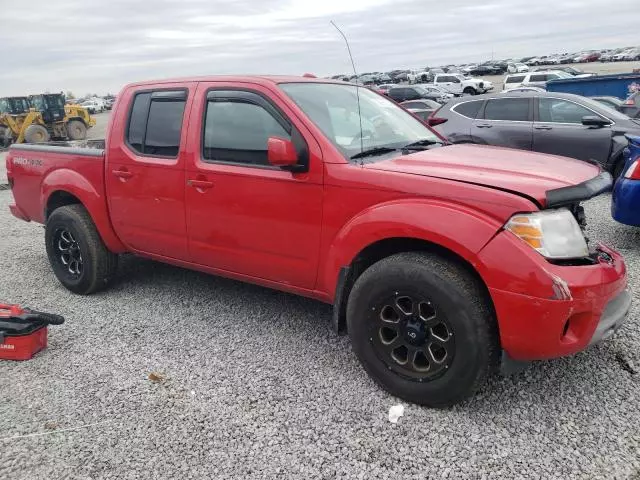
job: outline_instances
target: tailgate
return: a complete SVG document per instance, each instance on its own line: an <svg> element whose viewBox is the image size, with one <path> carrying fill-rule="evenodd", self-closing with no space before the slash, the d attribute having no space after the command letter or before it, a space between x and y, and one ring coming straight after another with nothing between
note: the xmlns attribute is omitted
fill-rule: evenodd
<svg viewBox="0 0 640 480"><path fill-rule="evenodd" d="M10 206L11 212L20 219L44 223L45 219L46 202L50 195L58 189L70 192L81 190L94 192L104 198L104 149L85 145L75 146L66 142L59 144L44 144L40 145L22 144L11 146L6 160L7 176L15 201L15 205Z"/></svg>

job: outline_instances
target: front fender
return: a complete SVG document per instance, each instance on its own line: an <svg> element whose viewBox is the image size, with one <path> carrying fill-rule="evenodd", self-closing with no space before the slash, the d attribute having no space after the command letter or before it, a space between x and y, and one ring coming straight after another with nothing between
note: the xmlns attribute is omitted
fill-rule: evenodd
<svg viewBox="0 0 640 480"><path fill-rule="evenodd" d="M69 169L59 169L52 172L45 177L41 185L40 204L43 208L41 213L42 218L38 220L45 224L47 204L52 195L57 192L65 192L78 198L89 213L101 237L108 249L114 253L121 253L127 250L113 230L108 213L106 199L103 193L98 191L90 181L79 173Z"/></svg>
<svg viewBox="0 0 640 480"><path fill-rule="evenodd" d="M441 246L455 253L473 265L478 263L477 253L482 249L502 226L500 222L468 207L441 201L425 199L408 199L388 202L370 207L348 221L334 238L330 246L319 277L319 290L328 293L333 299L340 269L344 266L350 265L359 253L367 247L381 240L396 238L410 238L422 240Z"/></svg>

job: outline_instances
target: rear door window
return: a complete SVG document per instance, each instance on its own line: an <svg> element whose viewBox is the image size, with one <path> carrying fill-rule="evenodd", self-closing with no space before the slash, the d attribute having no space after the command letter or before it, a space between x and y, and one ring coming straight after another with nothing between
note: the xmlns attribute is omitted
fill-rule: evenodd
<svg viewBox="0 0 640 480"><path fill-rule="evenodd" d="M135 96L134 102L130 114L127 138L129 146L138 153L143 153L143 142L146 129L147 117L149 108L151 93L142 93Z"/></svg>
<svg viewBox="0 0 640 480"><path fill-rule="evenodd" d="M484 101L471 101L469 102L465 102L454 106L452 110L459 114L463 116L474 120L477 116Z"/></svg>
<svg viewBox="0 0 640 480"><path fill-rule="evenodd" d="M484 118L487 120L514 121L529 121L529 105L530 103L528 98L510 98L508 99L493 99L488 101L485 109Z"/></svg>
<svg viewBox="0 0 640 480"><path fill-rule="evenodd" d="M141 155L171 158L177 157L179 152L182 126L187 94L183 89L176 91L160 91L139 93L135 96L130 113L126 136L129 147Z"/></svg>

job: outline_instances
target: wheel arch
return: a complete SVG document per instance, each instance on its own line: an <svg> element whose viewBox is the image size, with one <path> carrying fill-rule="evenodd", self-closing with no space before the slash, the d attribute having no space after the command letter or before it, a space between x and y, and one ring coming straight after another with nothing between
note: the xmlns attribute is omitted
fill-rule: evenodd
<svg viewBox="0 0 640 480"><path fill-rule="evenodd" d="M376 211L364 213L344 227L331 247L324 272L324 277L320 281L331 295L334 307L332 326L338 331L344 331L346 316L346 303L354 283L365 270L378 261L397 253L418 251L435 253L456 262L471 273L485 291L490 301L490 297L486 282L481 274L482 269L477 254L493 237L501 226L495 221L473 211L451 205L429 205L422 211L413 207L412 217L423 219L415 224L402 223L402 210L406 211L406 205L397 205L389 209L383 216L389 225L385 228L381 225L383 221L372 221ZM458 235L452 234L453 230L458 230Z"/></svg>
<svg viewBox="0 0 640 480"><path fill-rule="evenodd" d="M112 253L121 253L127 250L117 236L111 224L104 195L100 194L87 179L77 172L66 169L58 169L43 178L40 203L44 207L42 213L42 223L44 223L55 209L65 205L80 204L85 208L91 217L104 243Z"/></svg>

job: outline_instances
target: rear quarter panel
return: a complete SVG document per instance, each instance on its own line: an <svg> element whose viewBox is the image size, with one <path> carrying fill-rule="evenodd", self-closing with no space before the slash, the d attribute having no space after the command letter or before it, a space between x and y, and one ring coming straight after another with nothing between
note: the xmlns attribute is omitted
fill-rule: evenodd
<svg viewBox="0 0 640 480"><path fill-rule="evenodd" d="M57 192L65 192L76 197L89 212L103 240L109 249L115 252L122 252L124 248L111 228L104 191L104 155L84 155L80 153L57 153L52 151L55 147L46 150L46 146L41 150L23 150L12 148L7 159L8 170L13 182L12 192L17 206L30 220L42 224L46 223L46 210L49 199Z"/></svg>

